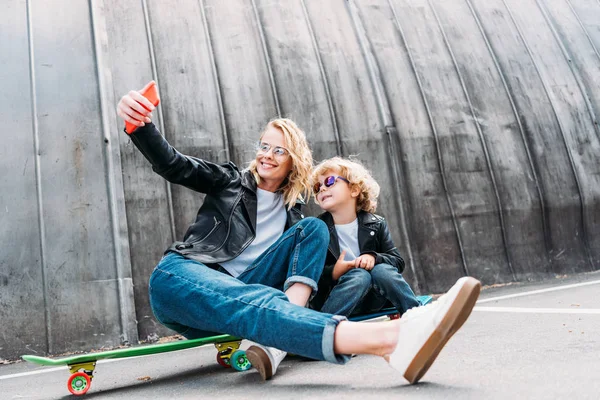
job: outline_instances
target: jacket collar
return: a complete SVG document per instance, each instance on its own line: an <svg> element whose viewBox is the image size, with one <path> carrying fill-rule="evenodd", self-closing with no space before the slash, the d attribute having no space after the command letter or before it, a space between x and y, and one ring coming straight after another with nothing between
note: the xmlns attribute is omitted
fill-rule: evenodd
<svg viewBox="0 0 600 400"><path fill-rule="evenodd" d="M241 182L242 186L243 186L250 190L254 193L256 193L257 189L257 185L256 180L253 175L250 171L249 169L246 169L242 171L241 176Z"/></svg>
<svg viewBox="0 0 600 400"><path fill-rule="evenodd" d="M256 180L253 175L250 171L249 169L246 169L242 171L241 176L241 185L255 193L257 192L257 185ZM303 205L307 204L301 199L296 200L296 205Z"/></svg>
<svg viewBox="0 0 600 400"><path fill-rule="evenodd" d="M372 236L371 232L376 232L378 229L378 225L380 218L371 213L361 211L357 214L358 226L358 236L359 248L363 251L363 246L367 241L370 236ZM326 223L330 233L330 240L328 248L330 252L336 259L340 256L341 252L339 245L339 240L332 215L328 212L325 212L318 217Z"/></svg>
<svg viewBox="0 0 600 400"><path fill-rule="evenodd" d="M368 212L363 211L359 211L358 215L357 213L358 224L360 227L364 227L369 226L373 224L377 224L379 222L380 218L373 214ZM330 229L330 232L335 226L334 221L332 215L328 212L324 212L319 218L323 220L327 225Z"/></svg>
<svg viewBox="0 0 600 400"><path fill-rule="evenodd" d="M249 169L244 169L241 174L241 185L249 191L243 191L242 198L243 202L248 214L248 218L255 233L256 231L257 199L256 192L257 194L257 185L256 180ZM286 221L286 229L290 227L300 219L304 217L301 212L301 206L306 204L302 199L298 199L292 209L288 210L286 205L287 220ZM296 216L291 215L294 211L299 215ZM250 191L253 195L249 195Z"/></svg>
<svg viewBox="0 0 600 400"><path fill-rule="evenodd" d="M371 213L363 211L360 211L357 216L358 220L359 226L367 226L378 223L380 219L379 217Z"/></svg>

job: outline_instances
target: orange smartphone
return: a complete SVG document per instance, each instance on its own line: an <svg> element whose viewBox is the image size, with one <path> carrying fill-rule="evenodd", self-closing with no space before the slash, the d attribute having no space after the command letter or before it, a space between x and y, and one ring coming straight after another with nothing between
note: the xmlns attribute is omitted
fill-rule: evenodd
<svg viewBox="0 0 600 400"><path fill-rule="evenodd" d="M145 97L156 107L160 102L157 89L156 82L151 81L144 87L140 93ZM125 132L130 135L138 126L132 124L126 121L125 124Z"/></svg>

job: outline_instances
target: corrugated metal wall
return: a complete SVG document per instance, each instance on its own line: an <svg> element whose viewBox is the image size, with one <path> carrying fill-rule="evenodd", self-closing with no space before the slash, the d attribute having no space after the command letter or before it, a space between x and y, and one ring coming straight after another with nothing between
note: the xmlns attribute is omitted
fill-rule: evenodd
<svg viewBox="0 0 600 400"><path fill-rule="evenodd" d="M170 242L182 236L204 198L200 194L167 184L154 173L121 130L114 108L121 95L156 78L163 101L154 119L171 143L181 151L215 161L232 160L242 166L253 157L252 143L268 119L280 115L293 118L307 133L317 161L336 154L356 156L370 166L383 188L379 210L390 222L393 237L407 259L407 277L420 292L442 292L461 275L470 274L489 284L599 269L600 259L600 138L596 117L600 104L600 3L596 0L254 0L28 1L2 0L0 16L0 120L4 125L0 153L0 358L12 358L24 353L53 353L106 346L168 332L153 320L146 293L149 274Z"/></svg>

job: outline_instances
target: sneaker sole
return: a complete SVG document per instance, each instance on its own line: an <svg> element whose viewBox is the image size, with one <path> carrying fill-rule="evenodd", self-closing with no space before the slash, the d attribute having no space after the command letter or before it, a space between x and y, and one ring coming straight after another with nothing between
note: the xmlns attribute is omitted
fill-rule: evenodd
<svg viewBox="0 0 600 400"><path fill-rule="evenodd" d="M250 346L246 351L246 356L252 365L252 367L256 368L260 374L263 380L268 380L272 378L272 365L270 360L268 356L265 351L261 348L256 346Z"/></svg>
<svg viewBox="0 0 600 400"><path fill-rule="evenodd" d="M418 382L427 371L450 338L460 329L469 316L479 296L481 285L479 281L473 278L469 278L461 288L457 296L442 320L409 365L403 377L412 384Z"/></svg>

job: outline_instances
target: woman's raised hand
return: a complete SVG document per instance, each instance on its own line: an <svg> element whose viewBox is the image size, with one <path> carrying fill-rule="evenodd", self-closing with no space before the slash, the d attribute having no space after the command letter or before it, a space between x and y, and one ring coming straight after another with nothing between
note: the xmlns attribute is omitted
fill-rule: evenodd
<svg viewBox="0 0 600 400"><path fill-rule="evenodd" d="M151 112L156 108L147 98L142 95L149 86L154 84L156 84L152 81L139 91L132 90L121 98L117 106L117 114L126 122L139 127L151 122L152 115Z"/></svg>

